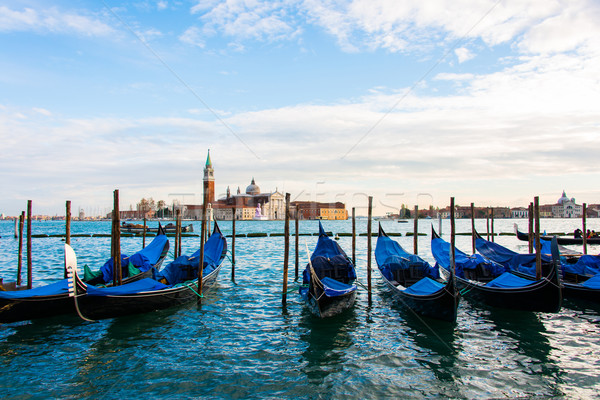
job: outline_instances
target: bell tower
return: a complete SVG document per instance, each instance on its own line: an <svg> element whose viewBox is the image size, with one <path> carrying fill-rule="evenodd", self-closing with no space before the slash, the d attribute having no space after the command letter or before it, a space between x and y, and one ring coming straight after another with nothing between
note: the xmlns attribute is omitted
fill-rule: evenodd
<svg viewBox="0 0 600 400"><path fill-rule="evenodd" d="M203 187L204 191L206 194L207 203L214 203L215 199L215 195L214 184L215 186L214 177L214 169L213 169L210 157L210 151L209 149L204 170Z"/></svg>

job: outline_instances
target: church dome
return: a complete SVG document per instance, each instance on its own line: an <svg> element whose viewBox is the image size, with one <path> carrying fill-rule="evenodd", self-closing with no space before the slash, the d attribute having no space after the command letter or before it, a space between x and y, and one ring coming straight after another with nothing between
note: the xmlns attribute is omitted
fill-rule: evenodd
<svg viewBox="0 0 600 400"><path fill-rule="evenodd" d="M255 181L253 177L251 183L246 189L246 194L251 195L256 195L260 194L260 190L259 186L255 184Z"/></svg>
<svg viewBox="0 0 600 400"><path fill-rule="evenodd" d="M562 203L567 202L571 201L566 195L565 191L563 191L561 198L558 199L557 204L564 204ZM574 199L573 200L574 202Z"/></svg>

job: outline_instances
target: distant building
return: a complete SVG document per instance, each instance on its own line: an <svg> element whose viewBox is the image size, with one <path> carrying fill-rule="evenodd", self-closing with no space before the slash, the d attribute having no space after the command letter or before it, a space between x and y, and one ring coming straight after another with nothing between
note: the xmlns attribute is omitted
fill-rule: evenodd
<svg viewBox="0 0 600 400"><path fill-rule="evenodd" d="M276 220L285 218L285 199L283 194L277 191L262 194L260 188L256 183L254 178L252 178L250 185L246 187L245 193L241 193L240 187L237 190L237 194L232 195L228 186L225 197L215 201L215 184L214 171L209 152L204 169L203 187L207 196L207 208L210 207L213 217L217 220L231 220L233 216L233 208L235 208L236 216L236 220L251 220L255 219L257 208L260 208L263 219ZM198 219L202 219L202 205L184 205L184 218Z"/></svg>
<svg viewBox="0 0 600 400"><path fill-rule="evenodd" d="M529 212L528 208L521 207L517 207L515 208L511 208L510 213L511 211L511 218L529 218Z"/></svg>
<svg viewBox="0 0 600 400"><path fill-rule="evenodd" d="M556 204L552 206L552 216L556 218L577 218L582 216L583 211L582 206L575 203L575 198L567 198L565 191L563 191L561 198L559 198Z"/></svg>
<svg viewBox="0 0 600 400"><path fill-rule="evenodd" d="M348 220L348 213L344 203L339 202L331 203L325 203L309 201L297 201L290 204L290 213L292 218L295 218L296 212L296 208L297 206L299 219L310 220L318 219L327 220Z"/></svg>

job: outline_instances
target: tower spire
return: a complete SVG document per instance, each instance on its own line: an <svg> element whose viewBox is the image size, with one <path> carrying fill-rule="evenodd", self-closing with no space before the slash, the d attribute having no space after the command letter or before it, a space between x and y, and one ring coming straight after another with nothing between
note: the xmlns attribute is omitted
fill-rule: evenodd
<svg viewBox="0 0 600 400"><path fill-rule="evenodd" d="M210 157L210 149L208 149L208 152L205 166L208 167L212 167L212 163Z"/></svg>

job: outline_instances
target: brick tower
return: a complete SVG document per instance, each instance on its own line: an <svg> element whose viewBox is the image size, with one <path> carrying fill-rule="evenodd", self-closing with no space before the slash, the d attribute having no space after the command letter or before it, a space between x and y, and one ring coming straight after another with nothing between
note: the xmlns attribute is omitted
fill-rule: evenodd
<svg viewBox="0 0 600 400"><path fill-rule="evenodd" d="M213 169L210 157L210 150L208 150L208 153L204 171L203 185L203 189L207 199L207 203L214 203L215 199L215 193L214 184L215 186L214 177L214 169Z"/></svg>

